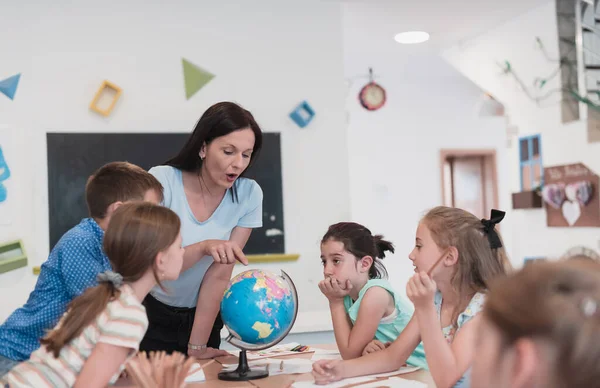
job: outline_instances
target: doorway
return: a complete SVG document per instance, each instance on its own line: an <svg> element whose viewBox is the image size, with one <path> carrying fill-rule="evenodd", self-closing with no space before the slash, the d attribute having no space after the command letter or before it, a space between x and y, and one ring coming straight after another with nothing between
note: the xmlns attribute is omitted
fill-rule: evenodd
<svg viewBox="0 0 600 388"><path fill-rule="evenodd" d="M490 150L440 150L442 186L442 201L445 206L461 208L473 214L479 218L488 218L492 208L498 208L498 197L496 165L496 150Z"/></svg>

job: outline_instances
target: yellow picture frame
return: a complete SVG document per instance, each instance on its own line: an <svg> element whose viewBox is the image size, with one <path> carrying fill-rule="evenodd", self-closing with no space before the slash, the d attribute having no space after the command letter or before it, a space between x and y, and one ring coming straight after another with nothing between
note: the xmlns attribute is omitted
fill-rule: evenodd
<svg viewBox="0 0 600 388"><path fill-rule="evenodd" d="M104 80L102 84L96 93L93 100L90 104L90 109L106 117L108 117L116 104L122 93L122 89L110 81ZM97 105L102 95L106 89L111 89L115 91L115 95L109 106L105 109L102 109Z"/></svg>

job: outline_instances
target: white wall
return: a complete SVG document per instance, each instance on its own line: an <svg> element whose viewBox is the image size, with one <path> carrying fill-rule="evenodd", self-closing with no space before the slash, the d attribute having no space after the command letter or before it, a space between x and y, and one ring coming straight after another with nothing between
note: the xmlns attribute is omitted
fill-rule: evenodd
<svg viewBox="0 0 600 388"><path fill-rule="evenodd" d="M497 152L499 195L499 208L508 209L510 197L507 193L506 121L501 118L479 118L475 114L482 91L442 60L436 52L426 44L419 46L402 46L394 42L392 34L387 41L373 39L377 34L379 17L364 18L366 4L351 4L344 5L344 52L346 77L351 83L347 103L350 116L348 134L352 218L370 228L373 233L382 233L396 244L396 254L384 260L391 280L397 291L405 292L405 283L413 273L413 265L407 257L413 247L417 224L427 209L442 204L441 171L439 153L440 149L476 149L493 148ZM367 81L366 77L369 65L373 67L376 79L387 91L388 100L382 109L372 112L365 110L358 102L358 92ZM511 243L509 236L505 242L508 247ZM502 229L508 227L503 221Z"/></svg>
<svg viewBox="0 0 600 388"><path fill-rule="evenodd" d="M549 91L560 87L558 78L550 82L541 90L534 90L533 82L536 77L548 77L557 67L557 63L548 60L535 44L535 37L539 36L550 58L558 58L558 43L554 0L535 9L460 45L446 51L443 56L463 74L481 87L489 91L504 104L511 123L518 127L520 136L541 133L543 165L550 166L582 162L595 172L600 173L599 143L587 143L586 120L562 125L559 102L561 96L557 93L538 105L529 99L511 76L503 75L496 63L509 60L515 72L534 95L542 95ZM513 210L509 216L514 219L512 230L513 240L511 255L514 263L520 267L525 256L557 258L574 245L584 245L597 250L599 234L597 228L547 228L546 223L546 213L544 209ZM520 191L518 156L518 143L515 139L509 152L510 180L508 188L512 193Z"/></svg>
<svg viewBox="0 0 600 388"><path fill-rule="evenodd" d="M251 110L264 130L282 133L283 177L286 251L302 255L297 263L261 265L270 269L286 268L295 280L301 296L301 312L296 330L304 330L313 324L311 312L325 310L325 301L314 297L318 290L315 282L321 275L318 244L319 238L329 224L350 217L348 166L344 106L345 87L343 79L341 9L339 3L312 1L283 3L275 0L222 2L182 0L163 2L80 1L75 5L37 0L34 4L11 2L4 4L0 16L1 51L0 79L22 72L21 82L14 102L0 95L0 123L14 130L15 147L8 157L13 173L13 188L18 181L18 202L14 204L16 217L10 226L0 226L0 241L24 238L31 265L39 265L47 258L49 244L48 236L47 176L45 132L52 131L95 132L190 132L202 112L213 103L223 100L233 100ZM30 267L0 275L0 322L25 301L36 280ZM104 78L123 88L123 95L109 119L89 111L88 105ZM216 74L215 78L189 101L185 99L181 60L182 56ZM305 98L316 110L316 118L306 129L299 129L286 115Z"/></svg>

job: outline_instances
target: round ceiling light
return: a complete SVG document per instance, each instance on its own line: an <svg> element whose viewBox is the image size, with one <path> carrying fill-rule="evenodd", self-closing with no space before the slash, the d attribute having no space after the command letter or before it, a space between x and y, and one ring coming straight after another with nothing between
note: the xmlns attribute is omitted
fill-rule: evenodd
<svg viewBox="0 0 600 388"><path fill-rule="evenodd" d="M429 40L430 36L427 32L421 31L407 31L409 32L404 32L397 34L394 38L398 43L407 44L413 44L422 43Z"/></svg>

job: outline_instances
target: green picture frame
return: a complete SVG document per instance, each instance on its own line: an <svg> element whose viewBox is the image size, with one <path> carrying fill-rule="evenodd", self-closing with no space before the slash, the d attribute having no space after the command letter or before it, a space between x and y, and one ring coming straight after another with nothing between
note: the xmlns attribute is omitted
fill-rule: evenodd
<svg viewBox="0 0 600 388"><path fill-rule="evenodd" d="M0 273L5 273L19 268L26 267L28 264L27 255L22 240L16 240L3 243L0 243Z"/></svg>

